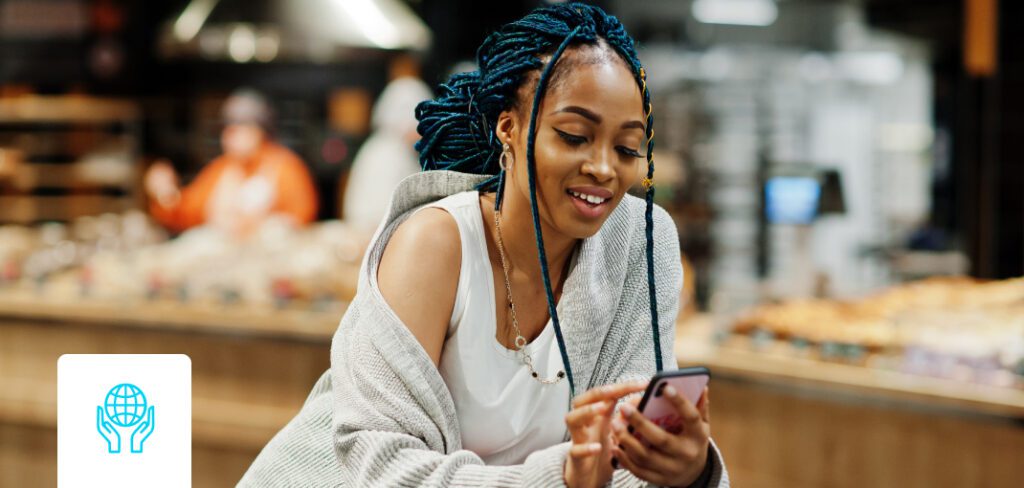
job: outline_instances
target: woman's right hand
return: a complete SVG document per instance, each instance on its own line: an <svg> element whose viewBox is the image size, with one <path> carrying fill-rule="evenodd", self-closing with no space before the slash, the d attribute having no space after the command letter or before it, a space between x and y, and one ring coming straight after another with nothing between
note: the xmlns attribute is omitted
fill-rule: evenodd
<svg viewBox="0 0 1024 488"><path fill-rule="evenodd" d="M613 471L611 463L611 435L610 424L618 399L629 394L641 391L647 386L646 380L600 386L587 391L573 399L573 409L564 417L573 442L564 466L564 479L569 488L584 488L604 486L611 478Z"/></svg>

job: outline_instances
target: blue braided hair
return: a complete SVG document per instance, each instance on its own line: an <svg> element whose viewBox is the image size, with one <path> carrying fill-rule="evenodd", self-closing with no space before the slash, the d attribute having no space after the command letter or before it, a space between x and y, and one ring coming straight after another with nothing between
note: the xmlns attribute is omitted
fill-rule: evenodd
<svg viewBox="0 0 1024 488"><path fill-rule="evenodd" d="M618 20L597 7L578 3L539 7L523 18L506 25L487 37L477 51L478 71L455 74L438 88L439 95L418 105L416 111L421 139L416 145L423 170L447 170L492 176L479 184L478 191L497 191L496 211L500 209L505 173L499 166L501 144L494 130L500 114L518 102L517 92L536 70L541 70L532 101L526 154L534 229L549 311L573 396L575 384L557 314L543 241L537 201L535 147L538 108L551 81L557 61L569 45L596 45L602 40L617 53L634 75L641 90L644 112L646 116L647 157L645 224L647 273L656 370L663 370L653 267L653 117L649 91L646 85L646 74L639 61L633 41ZM551 56L545 64L544 56Z"/></svg>

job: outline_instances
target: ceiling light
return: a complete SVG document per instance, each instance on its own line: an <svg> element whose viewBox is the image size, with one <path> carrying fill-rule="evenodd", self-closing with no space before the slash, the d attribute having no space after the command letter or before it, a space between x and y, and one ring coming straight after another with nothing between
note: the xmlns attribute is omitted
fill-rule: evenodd
<svg viewBox="0 0 1024 488"><path fill-rule="evenodd" d="M692 6L692 13L695 19L703 23L749 26L767 26L774 23L778 15L778 8L773 0L696 0Z"/></svg>
<svg viewBox="0 0 1024 488"><path fill-rule="evenodd" d="M236 62L243 63L251 61L254 57L256 53L256 39L254 30L246 24L235 26L230 35L228 41L228 51L230 58Z"/></svg>

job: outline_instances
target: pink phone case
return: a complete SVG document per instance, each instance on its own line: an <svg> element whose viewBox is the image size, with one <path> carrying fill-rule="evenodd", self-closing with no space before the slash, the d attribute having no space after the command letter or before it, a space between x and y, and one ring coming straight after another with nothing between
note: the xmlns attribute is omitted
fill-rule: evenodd
<svg viewBox="0 0 1024 488"><path fill-rule="evenodd" d="M672 376L654 379L655 383L651 390L653 394L647 397L640 410L647 418L667 431L674 434L680 433L682 426L682 420L675 407L670 400L662 395L663 388L668 385L672 386L693 404L696 405L711 377L705 371L700 373L681 376Z"/></svg>

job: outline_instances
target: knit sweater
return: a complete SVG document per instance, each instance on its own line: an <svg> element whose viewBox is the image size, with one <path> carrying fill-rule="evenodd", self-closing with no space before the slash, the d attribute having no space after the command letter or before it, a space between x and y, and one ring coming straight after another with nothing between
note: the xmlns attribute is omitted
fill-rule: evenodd
<svg viewBox="0 0 1024 488"><path fill-rule="evenodd" d="M448 389L432 360L382 297L376 281L378 264L389 238L414 209L440 198L473 188L485 177L446 171L428 171L407 177L395 191L386 217L372 241L361 265L358 290L331 342L331 367L317 382L299 413L268 443L241 480L239 486L307 487L314 486L461 486L564 487L563 468L570 442L564 442L532 453L521 465L488 466L474 453L462 448L456 409ZM578 394L598 385L651 377L655 369L645 258L644 202L627 194L596 235L581 241L576 264L566 279L557 309ZM662 352L667 366L671 367L682 272L676 227L664 209L654 208L654 258ZM729 487L728 476L720 454L712 443L709 455L712 471L709 487ZM648 485L623 469L617 469L611 482L615 486L639 487Z"/></svg>

